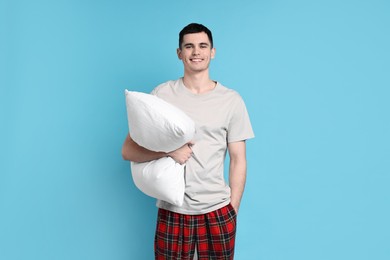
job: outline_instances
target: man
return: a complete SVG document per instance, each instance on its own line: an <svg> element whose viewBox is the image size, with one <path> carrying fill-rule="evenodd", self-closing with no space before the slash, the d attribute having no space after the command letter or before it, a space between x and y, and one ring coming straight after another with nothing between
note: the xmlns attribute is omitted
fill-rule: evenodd
<svg viewBox="0 0 390 260"><path fill-rule="evenodd" d="M245 140L254 137L249 118L244 102L237 92L223 86L218 82L211 80L209 76L209 65L216 52L210 30L201 24L192 23L183 28L179 35L179 47L177 51L178 58L184 63L184 76L177 80L164 83L156 87L152 93L179 108L194 120L196 127L196 134L193 141L170 153L156 152L150 151L136 144L128 134L123 145L122 154L124 159L137 162L144 162L167 156L171 157L180 164L186 164L185 173L185 180L186 186L184 202L180 208L163 201L157 200L158 214L155 241L155 259L192 259L197 254L199 259L233 259L236 228L236 219L245 185L246 175L246 147ZM229 185L225 184L223 168L227 150L230 158L229 173Z"/></svg>

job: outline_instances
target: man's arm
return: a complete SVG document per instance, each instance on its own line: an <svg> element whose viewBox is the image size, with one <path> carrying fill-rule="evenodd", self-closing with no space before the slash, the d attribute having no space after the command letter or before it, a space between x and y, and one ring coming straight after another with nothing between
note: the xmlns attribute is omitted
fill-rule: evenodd
<svg viewBox="0 0 390 260"><path fill-rule="evenodd" d="M246 179L246 146L245 141L240 141L236 142L228 143L228 149L230 158L229 177L229 183L231 190L231 203L237 214L240 204L241 200L244 190Z"/></svg>
<svg viewBox="0 0 390 260"><path fill-rule="evenodd" d="M144 162L153 160L161 158L167 156L167 154L163 152L157 152L151 151L139 145L133 141L129 134L126 137L126 138L122 147L122 156L124 160L126 160L136 162Z"/></svg>
<svg viewBox="0 0 390 260"><path fill-rule="evenodd" d="M174 151L168 153L162 152L157 152L151 151L141 146L134 142L129 133L126 138L122 147L122 156L124 160L136 162L145 162L155 160L164 157L169 156L173 158L177 163L183 164L191 157L192 151L190 147L193 143L189 143Z"/></svg>

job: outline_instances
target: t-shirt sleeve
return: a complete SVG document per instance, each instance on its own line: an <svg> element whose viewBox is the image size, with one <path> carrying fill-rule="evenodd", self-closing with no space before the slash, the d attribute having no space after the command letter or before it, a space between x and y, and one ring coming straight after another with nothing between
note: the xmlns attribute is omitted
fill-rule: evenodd
<svg viewBox="0 0 390 260"><path fill-rule="evenodd" d="M249 115L244 102L242 98L239 95L236 99L235 104L232 108L229 124L227 136L227 142L229 143L239 141L243 141L254 137L254 133L251 124Z"/></svg>
<svg viewBox="0 0 390 260"><path fill-rule="evenodd" d="M152 95L158 96L157 95L157 91L158 87L154 88L150 93Z"/></svg>

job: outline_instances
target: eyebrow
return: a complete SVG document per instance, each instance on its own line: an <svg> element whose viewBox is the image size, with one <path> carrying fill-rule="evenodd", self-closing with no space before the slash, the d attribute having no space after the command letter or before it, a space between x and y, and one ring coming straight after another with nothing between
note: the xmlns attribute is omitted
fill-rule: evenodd
<svg viewBox="0 0 390 260"><path fill-rule="evenodd" d="M187 43L183 45L185 46L183 47L188 47L196 45L192 43ZM199 42L199 45L208 46L210 46L209 43L205 42L201 42L200 44Z"/></svg>

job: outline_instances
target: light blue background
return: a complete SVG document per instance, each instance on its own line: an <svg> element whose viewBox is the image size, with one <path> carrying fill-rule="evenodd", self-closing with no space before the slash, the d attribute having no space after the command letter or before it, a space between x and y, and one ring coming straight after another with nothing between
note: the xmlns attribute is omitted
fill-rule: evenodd
<svg viewBox="0 0 390 260"><path fill-rule="evenodd" d="M177 34L183 26L194 21L206 24L214 33L217 55L211 66L211 77L241 93L250 112L256 138L248 142L248 180L239 216L236 252L237 260L390 260L390 176L389 100L390 96L390 3L384 0L258 1L175 1L64 0L56 1L0 0L0 66L1 70L0 113L0 259L75 260L93 259L98 260L153 259L153 242L156 212L154 201L137 190L132 181L128 163L122 160L120 152L127 129L124 88L147 92L159 83L182 76L182 63L176 58Z"/></svg>

